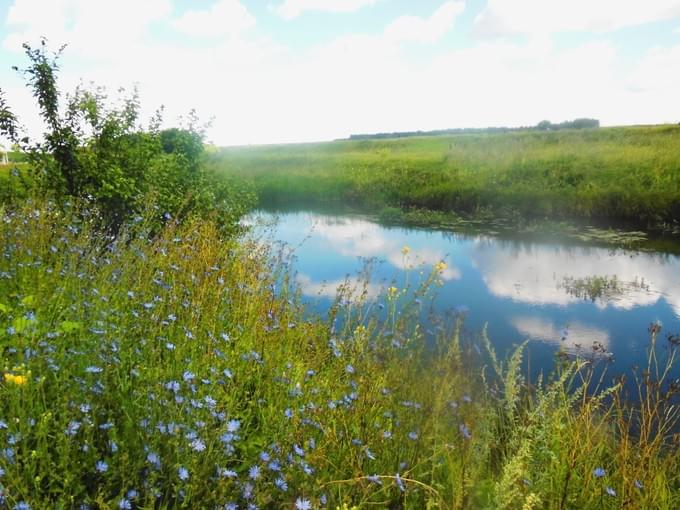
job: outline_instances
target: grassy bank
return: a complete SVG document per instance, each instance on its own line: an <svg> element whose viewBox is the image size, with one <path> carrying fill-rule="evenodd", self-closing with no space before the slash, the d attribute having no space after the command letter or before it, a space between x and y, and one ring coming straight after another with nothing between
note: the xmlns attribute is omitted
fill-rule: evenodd
<svg viewBox="0 0 680 510"><path fill-rule="evenodd" d="M0 352L3 361L0 388L0 507L29 508L249 508L335 508L340 505L387 508L678 508L680 504L680 459L677 441L671 434L673 388L656 378L654 351L668 347L657 329L652 330L651 375L641 382L641 406L626 406L617 385L596 396L585 393L591 364L564 360L556 374L528 387L521 374L521 347L506 361L498 363L484 336L460 338L460 317L441 324L436 345L428 348L416 320L419 305L401 289L390 289L366 312L365 302L342 290L327 318L305 318L296 296L286 291L287 276L267 246L247 237L225 241L212 221L196 219L182 226L171 221L150 241L145 219L123 229L116 240L93 229L86 210L74 215L46 205L30 204L0 211ZM444 267L438 266L415 288L418 299L427 300Z"/></svg>
<svg viewBox="0 0 680 510"><path fill-rule="evenodd" d="M4 203L13 200L24 200L27 196L27 188L18 176L17 169L25 175L27 166L22 163L17 164L13 163L6 165L0 164L0 203Z"/></svg>
<svg viewBox="0 0 680 510"><path fill-rule="evenodd" d="M642 228L677 225L680 217L680 126L668 125L651 127L606 128L591 130L567 130L555 132L527 132L426 137L389 140L341 141L328 143L234 148L223 149L212 163L227 173L253 177L263 204L322 203L333 201L365 205L376 211L386 208L388 216L405 210L404 220L415 211L439 211L470 215L487 214L516 221L543 219L568 219L605 224L631 224Z"/></svg>

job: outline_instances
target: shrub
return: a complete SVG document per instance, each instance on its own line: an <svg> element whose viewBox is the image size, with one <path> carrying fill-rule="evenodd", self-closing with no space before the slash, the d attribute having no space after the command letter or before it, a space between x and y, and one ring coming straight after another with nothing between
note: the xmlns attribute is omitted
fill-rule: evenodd
<svg viewBox="0 0 680 510"><path fill-rule="evenodd" d="M192 111L188 127L161 130L162 117L160 109L146 129L140 125L140 101L136 91L122 99L119 106L109 106L106 92L101 88L87 89L81 86L63 100L57 83L58 63L63 48L50 54L44 39L38 48L23 45L30 65L21 71L36 100L46 129L40 142L19 135L18 120L0 94L0 133L19 145L27 155L33 179L42 194L50 194L62 205L73 198L86 199L99 210L103 224L111 231L118 231L123 223L151 206L157 210L156 223L172 218L181 220L194 214L205 215L215 214L224 228L232 231L237 220L254 201L253 193L242 183L228 182L223 178L219 178L203 163L204 133Z"/></svg>

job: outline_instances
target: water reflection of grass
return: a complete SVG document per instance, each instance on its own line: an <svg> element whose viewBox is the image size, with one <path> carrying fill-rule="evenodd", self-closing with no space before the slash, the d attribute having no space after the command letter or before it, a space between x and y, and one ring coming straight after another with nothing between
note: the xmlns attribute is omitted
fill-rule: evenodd
<svg viewBox="0 0 680 510"><path fill-rule="evenodd" d="M653 353L662 347L657 324L651 331L649 370L641 375L637 405L626 400L618 381L593 393L593 363L570 359L560 362L554 375L529 384L522 372L523 347L505 359L498 358L483 334L481 341L462 338L460 314L445 318L432 328L434 341L427 345L418 317L421 303L446 268L440 264L411 295L396 287L376 296L361 293L350 300L342 288L327 318L305 315L297 296L282 284L292 277L272 258L267 246L247 239L225 241L212 222L198 219L184 226L169 224L151 240L143 220L115 239L95 230L88 218L32 202L18 209L2 209L0 240L0 351L3 360L0 392L0 499L8 508L208 508L274 508L347 506L390 508L620 508L679 508L680 453L671 433L678 409L671 406L677 391ZM381 313L369 313L369 299Z"/></svg>
<svg viewBox="0 0 680 510"><path fill-rule="evenodd" d="M562 283L557 287L564 289L568 294L581 299L586 299L593 302L600 301L605 303L619 298L634 290L649 292L650 286L642 279L635 278L633 281L622 281L615 275L610 276L591 276L579 278L569 277L564 277Z"/></svg>

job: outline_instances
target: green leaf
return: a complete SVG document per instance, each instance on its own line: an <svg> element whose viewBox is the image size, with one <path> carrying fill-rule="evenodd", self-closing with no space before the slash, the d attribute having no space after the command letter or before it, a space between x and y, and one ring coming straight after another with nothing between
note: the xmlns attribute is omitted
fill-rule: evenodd
<svg viewBox="0 0 680 510"><path fill-rule="evenodd" d="M2 303L0 303L0 312L7 314L9 313L10 309L8 306Z"/></svg>
<svg viewBox="0 0 680 510"><path fill-rule="evenodd" d="M17 333L21 333L26 330L29 326L31 326L33 321L30 320L24 317L18 317L13 320L12 324Z"/></svg>
<svg viewBox="0 0 680 510"><path fill-rule="evenodd" d="M34 295L28 295L21 300L21 304L26 307L30 307L34 305L36 300Z"/></svg>
<svg viewBox="0 0 680 510"><path fill-rule="evenodd" d="M83 327L81 323L80 322L70 321L66 320L68 321L63 321L60 325L59 329L64 333L71 333L79 330Z"/></svg>

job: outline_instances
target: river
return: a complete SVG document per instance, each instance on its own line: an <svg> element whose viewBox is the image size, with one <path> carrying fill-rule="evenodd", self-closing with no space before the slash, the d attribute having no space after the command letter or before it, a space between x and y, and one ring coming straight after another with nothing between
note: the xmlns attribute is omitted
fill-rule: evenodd
<svg viewBox="0 0 680 510"><path fill-rule="evenodd" d="M557 351L576 356L607 358L612 374L628 372L632 366L645 365L650 323L662 325L659 346L662 358L669 344L666 336L680 334L680 256L664 253L580 245L571 243L509 240L485 235L461 235L449 232L384 226L360 216L298 212L276 213L260 211L248 218L284 251L292 254L291 268L309 309L323 314L333 302L338 286L346 282L366 291L370 302L382 304L387 287L412 288L441 262L445 264L432 306L436 312L452 312L464 315L465 330L472 339L487 324L489 337L500 356L506 354L516 345L527 339L533 373L551 370ZM367 265L370 269L370 281L363 283ZM680 376L677 365L672 375Z"/></svg>

